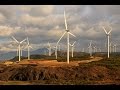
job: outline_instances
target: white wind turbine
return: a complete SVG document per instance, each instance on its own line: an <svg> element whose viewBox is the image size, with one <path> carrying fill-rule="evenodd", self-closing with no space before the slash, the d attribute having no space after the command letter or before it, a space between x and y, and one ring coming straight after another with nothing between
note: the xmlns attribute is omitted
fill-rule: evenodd
<svg viewBox="0 0 120 90"><path fill-rule="evenodd" d="M49 52L49 56L51 56L51 46L49 42L48 43L48 48L47 48Z"/></svg>
<svg viewBox="0 0 120 90"><path fill-rule="evenodd" d="M91 58L92 56L92 40L91 40L88 47L90 55Z"/></svg>
<svg viewBox="0 0 120 90"><path fill-rule="evenodd" d="M109 41L111 30L112 32L112 29L109 25L110 29L110 31L109 29L108 33L104 27L102 27L105 32L106 36L107 34L108 42L108 50L107 48L108 52L108 57L109 59L109 54L110 50L109 52L110 46L109 48L110 44L109 42L111 41Z"/></svg>
<svg viewBox="0 0 120 90"><path fill-rule="evenodd" d="M117 52L117 44L113 43L113 52Z"/></svg>
<svg viewBox="0 0 120 90"><path fill-rule="evenodd" d="M112 42L110 42L109 45L109 51L111 54L112 50Z"/></svg>
<svg viewBox="0 0 120 90"><path fill-rule="evenodd" d="M112 47L113 51L111 52L115 52L115 47L114 43Z"/></svg>
<svg viewBox="0 0 120 90"><path fill-rule="evenodd" d="M27 36L27 43L28 55L28 60L30 60L30 48L32 48L32 46L31 46L29 41Z"/></svg>
<svg viewBox="0 0 120 90"><path fill-rule="evenodd" d="M100 47L98 48L99 52L101 52L101 48Z"/></svg>
<svg viewBox="0 0 120 90"><path fill-rule="evenodd" d="M57 46L52 47L55 49L55 54L57 60Z"/></svg>
<svg viewBox="0 0 120 90"><path fill-rule="evenodd" d="M75 37L76 37L74 34L70 33L70 32L68 28L66 18L65 11L64 9L64 14L65 26L66 30L65 31L58 41L56 46L58 46L58 44L65 34L67 34L67 62L69 65L69 34Z"/></svg>
<svg viewBox="0 0 120 90"><path fill-rule="evenodd" d="M16 38L12 36L12 38L16 41L14 42L18 43L19 55L19 62L21 59L21 45L26 39L23 40L19 42L19 41L15 39Z"/></svg>
<svg viewBox="0 0 120 90"><path fill-rule="evenodd" d="M71 48L72 52L71 50L72 54L72 58L73 56L74 50L74 46L76 42L76 41L71 45L70 43Z"/></svg>
<svg viewBox="0 0 120 90"><path fill-rule="evenodd" d="M82 52L85 52L84 48L82 48Z"/></svg>
<svg viewBox="0 0 120 90"><path fill-rule="evenodd" d="M94 53L97 52L97 47L95 46L93 46L94 50Z"/></svg>
<svg viewBox="0 0 120 90"><path fill-rule="evenodd" d="M22 49L24 49L24 46L21 46L20 54L21 53L20 55L22 56ZM17 57L19 53L19 47L18 45L17 52Z"/></svg>

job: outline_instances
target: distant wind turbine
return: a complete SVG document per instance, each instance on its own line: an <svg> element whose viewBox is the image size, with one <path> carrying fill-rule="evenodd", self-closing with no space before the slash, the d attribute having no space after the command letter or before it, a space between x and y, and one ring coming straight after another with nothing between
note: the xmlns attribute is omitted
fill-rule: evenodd
<svg viewBox="0 0 120 90"><path fill-rule="evenodd" d="M55 54L57 60L57 46L52 47L55 49Z"/></svg>
<svg viewBox="0 0 120 90"><path fill-rule="evenodd" d="M49 42L48 43L48 48L47 48L49 52L49 56L51 56L51 46Z"/></svg>
<svg viewBox="0 0 120 90"><path fill-rule="evenodd" d="M88 46L89 52L90 53L90 57L92 57L92 40L91 40Z"/></svg>
<svg viewBox="0 0 120 90"><path fill-rule="evenodd" d="M94 53L97 52L97 47L96 46L92 47L94 48Z"/></svg>
<svg viewBox="0 0 120 90"><path fill-rule="evenodd" d="M30 60L30 48L32 48L32 46L30 44L28 37L27 38L27 43L28 55L28 60Z"/></svg>
<svg viewBox="0 0 120 90"><path fill-rule="evenodd" d="M74 44L77 42L75 41L72 45L70 44L72 52L72 56L73 58L74 48Z"/></svg>
<svg viewBox="0 0 120 90"><path fill-rule="evenodd" d="M84 48L82 48L82 52L85 52Z"/></svg>

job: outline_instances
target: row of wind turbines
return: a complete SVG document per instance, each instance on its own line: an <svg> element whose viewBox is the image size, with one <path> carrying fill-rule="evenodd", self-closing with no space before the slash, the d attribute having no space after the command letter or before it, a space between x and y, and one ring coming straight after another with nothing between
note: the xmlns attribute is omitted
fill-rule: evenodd
<svg viewBox="0 0 120 90"><path fill-rule="evenodd" d="M69 65L69 56L70 58L69 53L69 47L71 46L72 57L73 57L74 47L74 46L76 42L76 41L72 44L70 44L70 38L69 40L70 35L74 37L77 37L73 34L72 34L68 28L66 17L65 10L64 11L64 17L65 27L65 31L59 39L56 44L56 46L54 46L56 59L57 59L57 53L58 45L60 48L59 44L61 40L65 35L66 33L67 37L67 62ZM27 46L26 46L28 50L28 60L30 60L30 48L32 48L29 42L28 37L25 39L21 41L19 41L14 37L12 35L12 37L14 40L18 45L19 60L20 62L21 58L21 44L27 40ZM109 49L110 45L110 39L109 41L110 37L109 39L110 35L110 34L112 30L112 29L109 25L110 29L108 32L105 27L102 27L105 32L105 34L106 34L108 39L107 40L107 45L108 47L107 46L108 58L109 58L110 47ZM88 47L90 55L91 57L92 55L92 42L91 40ZM49 42L48 43L48 48L47 48L49 52L49 56L51 56L51 46ZM94 47L94 52L96 52L96 50L97 50L95 46ZM84 52L84 47L82 51ZM101 51L100 47L99 50L100 51Z"/></svg>
<svg viewBox="0 0 120 90"><path fill-rule="evenodd" d="M31 46L29 41L28 38L28 37L25 39L21 41L19 41L13 36L12 35L13 40L18 44L18 51L19 61L21 61L21 53L22 55L21 50L21 44L25 41L27 40L27 45L26 46L28 50L28 60L30 60L30 48L32 48L32 46Z"/></svg>

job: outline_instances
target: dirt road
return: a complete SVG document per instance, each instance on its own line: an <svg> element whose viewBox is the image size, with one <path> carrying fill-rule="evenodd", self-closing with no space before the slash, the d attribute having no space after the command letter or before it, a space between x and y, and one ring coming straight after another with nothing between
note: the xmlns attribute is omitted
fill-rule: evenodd
<svg viewBox="0 0 120 90"><path fill-rule="evenodd" d="M77 63L88 63L94 61L98 61L104 58L100 57L95 57L95 58L88 60L77 61L79 62Z"/></svg>
<svg viewBox="0 0 120 90"><path fill-rule="evenodd" d="M24 60L18 63L19 64L23 65L26 64L37 65L43 67L50 67L48 66L52 67L50 66L54 67L67 66L79 66L79 63L88 63L94 61L98 61L102 59L102 57L95 57L95 58L88 60L74 61L70 61L69 64L66 62L57 62L57 60L41 60L43 61L39 60L31 60L27 61L29 60Z"/></svg>

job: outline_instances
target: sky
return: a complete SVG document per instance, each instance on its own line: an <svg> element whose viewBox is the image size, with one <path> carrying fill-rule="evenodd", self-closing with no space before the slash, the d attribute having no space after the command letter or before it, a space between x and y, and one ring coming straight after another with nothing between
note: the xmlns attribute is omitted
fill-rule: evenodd
<svg viewBox="0 0 120 90"><path fill-rule="evenodd" d="M120 6L118 5L0 5L0 50L4 52L15 51L17 47L17 45L11 37L12 36L13 36L19 41L21 41L27 37L29 38L30 43L33 48L32 50L34 50L40 48L47 47L47 43L49 42L50 43L52 47L54 47L59 39L65 31L64 18L64 9L66 12L66 16L67 20L68 28L72 34L73 34L77 37L70 36L70 41L71 45L74 41L76 41L75 46L75 50L77 51L81 51L83 47L84 48L88 49L87 48L91 40L93 41L93 45L95 45L105 51L106 50L105 45L107 41L107 37L102 27L103 25L108 31L110 30L109 26L112 27L112 30L110 38L111 42L116 44L119 45L120 43L120 32L119 28L120 18ZM61 49L66 49L66 35L65 35L59 44L61 45ZM118 49L119 51L119 47L118 45Z"/></svg>

